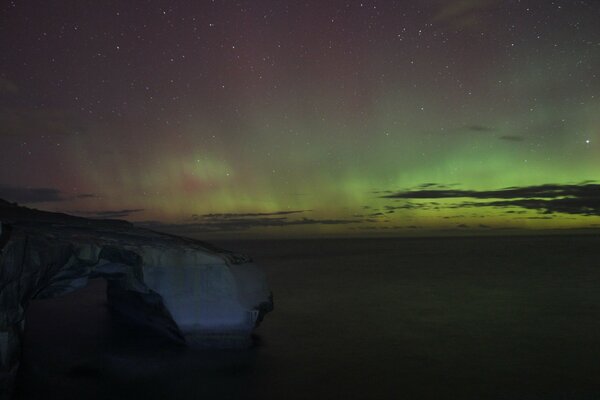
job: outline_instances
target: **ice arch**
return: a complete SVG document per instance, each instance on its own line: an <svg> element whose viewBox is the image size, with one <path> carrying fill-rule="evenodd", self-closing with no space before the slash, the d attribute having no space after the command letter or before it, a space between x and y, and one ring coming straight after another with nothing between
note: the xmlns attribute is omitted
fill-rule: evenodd
<svg viewBox="0 0 600 400"><path fill-rule="evenodd" d="M203 346L233 347L246 346L250 343L250 334L266 313L272 310L272 298L263 272L247 257L216 248L206 243L138 228L124 221L101 221L43 212L15 206L0 200L0 398L8 396L18 368L21 349L20 340L24 324L24 313L31 300L59 296L86 286L90 279L100 277L107 279L107 300L114 309L136 321L157 330L181 343Z"/></svg>

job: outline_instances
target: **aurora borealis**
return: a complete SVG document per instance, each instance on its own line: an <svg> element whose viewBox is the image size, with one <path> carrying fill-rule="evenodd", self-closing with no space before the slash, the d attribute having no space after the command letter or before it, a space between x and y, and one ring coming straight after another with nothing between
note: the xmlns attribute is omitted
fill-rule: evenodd
<svg viewBox="0 0 600 400"><path fill-rule="evenodd" d="M275 235L290 236L512 232L520 229L537 230L600 228L600 98L600 5L599 1L491 0L344 1L206 1L119 1L3 2L0 16L0 197L33 207L94 217L123 218L153 227L202 237L213 235Z"/></svg>

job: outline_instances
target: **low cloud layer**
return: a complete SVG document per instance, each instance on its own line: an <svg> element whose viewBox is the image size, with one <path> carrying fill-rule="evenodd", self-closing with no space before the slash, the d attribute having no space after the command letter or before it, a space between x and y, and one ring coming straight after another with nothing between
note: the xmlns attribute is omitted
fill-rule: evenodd
<svg viewBox="0 0 600 400"><path fill-rule="evenodd" d="M446 188L439 189L421 188L384 195L382 198L399 199L454 199L467 198L487 201L467 202L459 202L448 207L453 208L473 207L524 208L547 214L560 213L590 216L600 216L600 184L589 182L583 182L579 184L550 184L530 186L512 187L486 191L468 190L461 190Z"/></svg>
<svg viewBox="0 0 600 400"><path fill-rule="evenodd" d="M292 212L276 212L272 213L230 214L208 214L205 218L200 221L190 223L178 224L166 224L155 222L140 223L139 225L153 229L164 230L181 234L189 234L213 232L233 232L249 230L253 228L274 227L284 227L306 225L340 225L353 224L372 221L361 219L315 219L309 218L291 219L288 217L267 217L273 215L283 215L280 213L294 213ZM234 217L234 215L241 215L241 217ZM302 212L297 210L295 213Z"/></svg>
<svg viewBox="0 0 600 400"><path fill-rule="evenodd" d="M499 139L506 141L513 142L521 142L525 139L521 136L515 135L504 135L499 137Z"/></svg>
<svg viewBox="0 0 600 400"><path fill-rule="evenodd" d="M80 214L84 214L89 217L95 218L108 219L114 219L125 218L133 214L141 212L146 209L122 209L120 210L113 210L99 211L79 213Z"/></svg>
<svg viewBox="0 0 600 400"><path fill-rule="evenodd" d="M84 193L73 196L73 195L63 193L61 190L55 188L18 186L3 184L0 183L0 198L9 201L25 204L45 203L54 202L61 202L76 199L84 199L97 197L95 194L88 193Z"/></svg>
<svg viewBox="0 0 600 400"><path fill-rule="evenodd" d="M10 201L20 203L32 203L55 202L65 201L65 199L60 190L53 188L35 188L15 186L0 184L0 198Z"/></svg>
<svg viewBox="0 0 600 400"><path fill-rule="evenodd" d="M248 218L275 216L296 214L303 213L311 210L292 210L290 211L281 211L265 213L218 213L198 215L196 214L192 215L192 219L195 220L223 219Z"/></svg>

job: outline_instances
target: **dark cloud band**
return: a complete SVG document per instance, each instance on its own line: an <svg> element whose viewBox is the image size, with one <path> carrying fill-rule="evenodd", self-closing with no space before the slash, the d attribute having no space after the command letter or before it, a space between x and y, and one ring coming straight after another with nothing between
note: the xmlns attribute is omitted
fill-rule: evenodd
<svg viewBox="0 0 600 400"><path fill-rule="evenodd" d="M220 219L243 218L251 218L271 216L276 216L296 214L312 211L310 210L291 210L289 211L281 211L262 213L215 213L200 215L192 215L192 220L207 219Z"/></svg>
<svg viewBox="0 0 600 400"><path fill-rule="evenodd" d="M19 203L32 203L55 202L59 202L65 200L60 190L53 188L37 188L23 187L0 184L0 198Z"/></svg>
<svg viewBox="0 0 600 400"><path fill-rule="evenodd" d="M307 225L339 225L354 224L362 222L368 222L371 220L355 219L314 219L310 218L290 219L287 217L277 217L273 218L265 217L252 217L232 218L228 216L226 217L212 217L206 221L183 224L163 224L158 222L142 223L138 225L158 230L164 230L170 232L175 232L181 234L191 234L213 232L226 232L243 231L254 228L273 227L281 227Z"/></svg>
<svg viewBox="0 0 600 400"><path fill-rule="evenodd" d="M467 198L481 200L493 200L495 201L462 202L449 206L449 208L478 207L514 207L535 210L548 214L559 213L574 214L588 216L600 216L600 184L588 182L583 182L579 184L551 184L517 187L511 187L495 190L485 191L445 189L423 189L402 191L380 197L394 199L454 199Z"/></svg>

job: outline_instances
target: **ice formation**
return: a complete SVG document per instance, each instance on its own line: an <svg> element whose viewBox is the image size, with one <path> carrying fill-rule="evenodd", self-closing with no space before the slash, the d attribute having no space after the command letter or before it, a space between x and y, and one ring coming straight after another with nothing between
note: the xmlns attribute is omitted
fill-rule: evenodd
<svg viewBox="0 0 600 400"><path fill-rule="evenodd" d="M0 200L0 397L8 396L19 364L20 339L24 324L24 312L30 300L58 296L86 286L90 278L101 277L107 279L107 300L114 309L140 324L159 331L181 343L203 346L236 347L249 345L252 330L273 307L272 298L264 274L248 257L219 249L207 243L135 227L128 222L112 220L93 220L24 208Z"/></svg>

